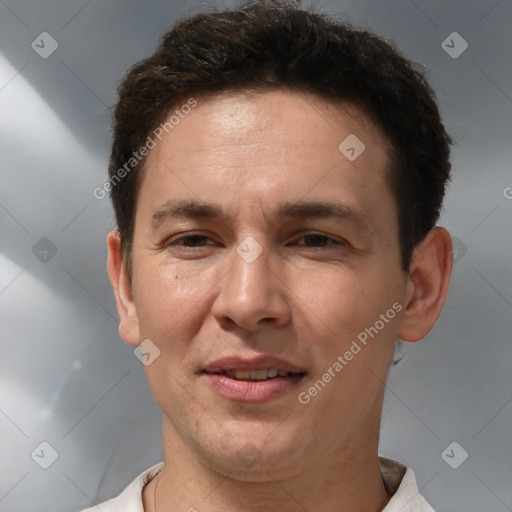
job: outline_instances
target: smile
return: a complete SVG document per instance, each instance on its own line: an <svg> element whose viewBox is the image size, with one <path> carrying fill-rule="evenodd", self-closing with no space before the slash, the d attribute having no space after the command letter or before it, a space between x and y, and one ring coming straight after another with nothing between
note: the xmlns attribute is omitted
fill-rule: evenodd
<svg viewBox="0 0 512 512"><path fill-rule="evenodd" d="M261 369L259 370L226 370L215 373L203 372L209 387L219 396L230 401L249 404L249 403L258 404L266 402L289 393L294 389L306 374L306 372L296 373L291 373L283 370L275 369Z"/></svg>
<svg viewBox="0 0 512 512"><path fill-rule="evenodd" d="M260 370L226 370L219 372L213 374L218 375L225 375L231 379L249 381L260 381L272 379L279 377L288 377L294 375L299 375L304 372L300 372L294 373L279 369L262 369Z"/></svg>

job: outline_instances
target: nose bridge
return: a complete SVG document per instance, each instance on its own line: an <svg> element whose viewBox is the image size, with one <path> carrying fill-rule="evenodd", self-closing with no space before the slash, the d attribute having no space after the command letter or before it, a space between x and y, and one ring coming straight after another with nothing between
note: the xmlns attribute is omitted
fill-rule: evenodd
<svg viewBox="0 0 512 512"><path fill-rule="evenodd" d="M271 271L269 265L270 255L268 249L264 250L262 246L252 237L247 237L236 247L235 254L232 255L231 266L233 273L233 278L234 290L245 296L254 300L260 295L264 295L268 292L267 288L269 284ZM246 293L251 291L254 293Z"/></svg>
<svg viewBox="0 0 512 512"><path fill-rule="evenodd" d="M270 266L272 259L270 249L260 244L254 237L246 237L233 251L229 259L229 271L222 282L218 296L213 308L214 317L228 319L242 327L249 330L255 329L262 320L266 322L272 321L276 324L282 324L287 321L289 313L287 301L283 288Z"/></svg>

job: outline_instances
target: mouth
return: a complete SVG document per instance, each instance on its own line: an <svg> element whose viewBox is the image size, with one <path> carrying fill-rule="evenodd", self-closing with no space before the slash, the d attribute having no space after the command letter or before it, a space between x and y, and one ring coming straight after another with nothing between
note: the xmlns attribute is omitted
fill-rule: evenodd
<svg viewBox="0 0 512 512"><path fill-rule="evenodd" d="M256 382L260 382L280 378L296 377L305 375L305 372L290 372L280 369L241 370L235 369L225 370L217 372L205 372L211 375L224 375L231 379L239 381Z"/></svg>
<svg viewBox="0 0 512 512"><path fill-rule="evenodd" d="M278 397L292 390L307 374L306 370L281 359L264 356L258 356L251 359L231 358L224 358L208 364L202 371L210 388L218 395L223 398L232 401L246 403L262 403Z"/></svg>

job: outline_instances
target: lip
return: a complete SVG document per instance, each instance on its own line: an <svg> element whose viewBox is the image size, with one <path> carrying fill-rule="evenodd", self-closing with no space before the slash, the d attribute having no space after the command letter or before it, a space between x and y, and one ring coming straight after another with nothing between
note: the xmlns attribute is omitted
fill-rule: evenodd
<svg viewBox="0 0 512 512"><path fill-rule="evenodd" d="M302 379L307 374L306 370L283 359L270 356L260 355L249 358L233 357L224 357L207 364L204 368L202 373L213 390L222 398L241 403L262 403L277 397L282 394L291 391ZM229 370L262 370L264 369L278 369L297 374L284 377L279 376L268 380L257 381L253 380L236 380L218 372Z"/></svg>
<svg viewBox="0 0 512 512"><path fill-rule="evenodd" d="M306 374L291 375L286 377L277 377L269 380L257 381L249 381L232 379L226 375L209 373L203 373L212 389L219 395L224 398L233 401L243 403L260 403L268 401L286 392L290 392Z"/></svg>
<svg viewBox="0 0 512 512"><path fill-rule="evenodd" d="M272 356L263 355L259 355L248 358L236 357L224 357L216 360L205 365L203 370L208 373L216 373L228 370L253 370L276 369L286 371L290 373L306 373L305 369L295 365L283 359Z"/></svg>

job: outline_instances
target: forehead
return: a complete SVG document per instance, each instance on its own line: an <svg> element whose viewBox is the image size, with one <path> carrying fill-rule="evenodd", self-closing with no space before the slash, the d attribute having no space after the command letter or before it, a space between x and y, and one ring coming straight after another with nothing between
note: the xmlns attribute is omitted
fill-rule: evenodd
<svg viewBox="0 0 512 512"><path fill-rule="evenodd" d="M197 99L197 106L179 118L173 114L188 103L186 97L172 109L167 118L173 120L173 125L168 127L158 148L150 154L150 159L170 147L164 141L171 143L176 137L180 137L183 153L200 147L204 151L211 149L218 151L229 147L232 156L237 145L246 148L248 141L255 146L261 144L268 148L281 144L291 149L318 150L328 149L327 144L331 145L330 149L337 155L338 145L348 134L358 135L373 152L380 149L386 151L389 145L387 138L380 128L362 108L349 101L337 102L304 92L277 89L272 91L256 92L227 91Z"/></svg>
<svg viewBox="0 0 512 512"><path fill-rule="evenodd" d="M331 200L340 199L354 203L360 198L380 192L380 199L391 200L387 176L390 162L388 140L381 130L364 111L350 102L336 103L305 93L278 90L264 93L225 93L198 100L197 106L180 117L162 136L148 156L141 182L139 203L163 203L175 196L184 196L217 202L232 199L232 208L239 209L244 205L268 203L274 209L278 200L293 201L306 196L313 199L315 194ZM179 109L179 105L173 108L172 113ZM367 207L371 206L367 196Z"/></svg>

